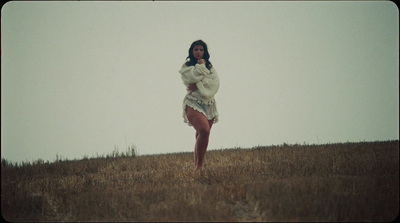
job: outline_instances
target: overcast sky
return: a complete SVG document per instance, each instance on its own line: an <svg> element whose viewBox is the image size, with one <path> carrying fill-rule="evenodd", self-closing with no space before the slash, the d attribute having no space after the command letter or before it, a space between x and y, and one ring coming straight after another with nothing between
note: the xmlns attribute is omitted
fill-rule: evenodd
<svg viewBox="0 0 400 223"><path fill-rule="evenodd" d="M210 60L219 74L221 85L216 97L221 122L213 125L208 150L237 147L248 148L259 145L306 143L315 144L399 139L399 25L398 8L390 1L362 2L224 2L63 2L27 2L13 1L5 4L1 12L2 25L1 86L1 156L11 161L55 160L57 154L65 158L72 159L111 153L116 146L123 152L127 146L135 144L141 155L194 151L195 131L182 121L182 102L186 91L178 72L187 57L190 44L197 39L203 39L209 46Z"/></svg>

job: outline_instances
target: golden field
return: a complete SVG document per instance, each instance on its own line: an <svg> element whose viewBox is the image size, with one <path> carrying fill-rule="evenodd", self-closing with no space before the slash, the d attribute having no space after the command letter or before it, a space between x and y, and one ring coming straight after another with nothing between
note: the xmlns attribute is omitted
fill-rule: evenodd
<svg viewBox="0 0 400 223"><path fill-rule="evenodd" d="M108 222L117 221L292 221L369 221L378 222L395 220L399 212L399 140L392 141L326 144L322 145L294 145L260 146L248 149L241 148L208 151L206 155L205 168L201 174L193 174L193 153L182 153L158 155L137 156L133 153L129 156L111 156L69 161L23 163L19 165L13 164L3 159L1 165L1 207L2 217L8 221L104 221Z"/></svg>

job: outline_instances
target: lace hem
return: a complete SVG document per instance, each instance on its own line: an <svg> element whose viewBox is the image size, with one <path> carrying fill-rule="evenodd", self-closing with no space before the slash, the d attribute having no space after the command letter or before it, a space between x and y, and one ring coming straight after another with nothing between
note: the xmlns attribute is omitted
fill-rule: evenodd
<svg viewBox="0 0 400 223"><path fill-rule="evenodd" d="M204 103L198 99L189 95L187 95L184 100L183 103L183 115L184 123L186 123L190 126L192 126L188 119L186 115L186 107L188 106L192 108L197 111L201 112L208 120L210 120L214 119L213 123L217 123L219 118L218 117L218 113L215 100L214 99L206 103Z"/></svg>

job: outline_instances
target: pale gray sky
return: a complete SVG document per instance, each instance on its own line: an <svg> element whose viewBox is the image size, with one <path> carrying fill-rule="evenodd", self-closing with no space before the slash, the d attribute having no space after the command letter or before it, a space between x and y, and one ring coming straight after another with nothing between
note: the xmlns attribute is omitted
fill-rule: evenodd
<svg viewBox="0 0 400 223"><path fill-rule="evenodd" d="M126 145L135 144L141 154L151 154L193 151L195 141L193 128L182 122L182 101L186 91L178 72L186 57L188 48L193 41L201 38L208 44L212 62L219 75L221 85L216 97L221 121L212 128L209 150L214 149L288 143L318 143L399 139L399 10L393 2L235 2L64 2L26 2L12 1L4 5L1 12L2 27L1 88L1 157L13 161L54 160L57 154L69 159L81 158L85 155L110 154L116 145L124 152Z"/></svg>

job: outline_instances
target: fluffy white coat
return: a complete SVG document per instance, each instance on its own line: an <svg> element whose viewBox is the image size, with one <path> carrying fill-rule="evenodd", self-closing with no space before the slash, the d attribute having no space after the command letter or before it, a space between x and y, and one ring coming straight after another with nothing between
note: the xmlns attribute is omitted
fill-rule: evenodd
<svg viewBox="0 0 400 223"><path fill-rule="evenodd" d="M196 97L206 103L213 99L219 88L220 82L219 84L219 79L218 75L216 71L213 67L209 70L206 68L205 64L197 64L194 66L188 66L187 67L185 63L179 71L184 84L187 88L191 84L196 84L197 88L191 95ZM190 92L188 89L188 95Z"/></svg>

